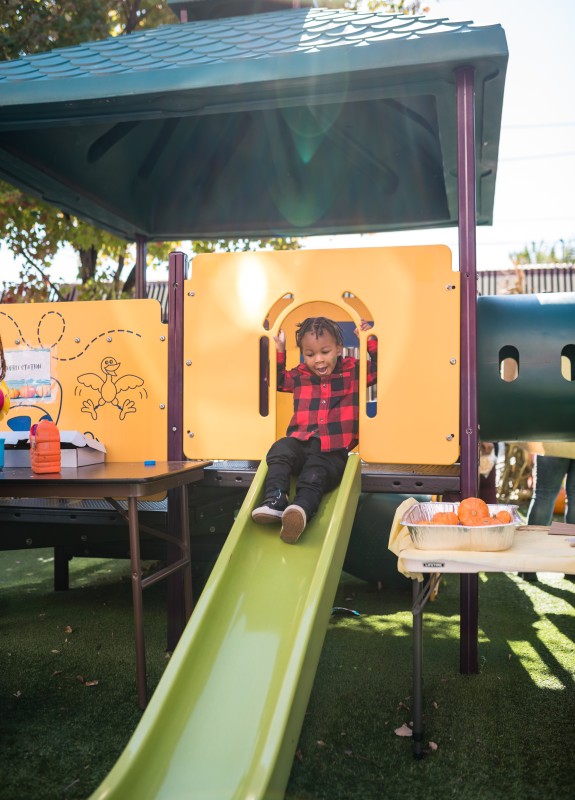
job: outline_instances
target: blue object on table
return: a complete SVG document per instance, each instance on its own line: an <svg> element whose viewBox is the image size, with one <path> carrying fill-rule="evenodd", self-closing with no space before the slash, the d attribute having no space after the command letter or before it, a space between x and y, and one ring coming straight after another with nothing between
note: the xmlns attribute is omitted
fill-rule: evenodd
<svg viewBox="0 0 575 800"><path fill-rule="evenodd" d="M144 466L154 466L156 465L156 461L154 460L145 460L144 462Z"/></svg>

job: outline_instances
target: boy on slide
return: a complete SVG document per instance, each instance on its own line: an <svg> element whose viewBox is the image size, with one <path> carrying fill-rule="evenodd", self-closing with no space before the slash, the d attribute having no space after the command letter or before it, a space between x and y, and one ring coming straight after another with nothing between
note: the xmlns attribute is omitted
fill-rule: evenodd
<svg viewBox="0 0 575 800"><path fill-rule="evenodd" d="M353 357L343 357L343 334L337 323L325 317L309 317L297 326L296 340L304 362L286 371L285 334L281 329L275 339L277 351L277 390L294 394L294 412L285 436L273 444L266 457L268 468L263 503L251 512L254 522L265 524L281 522L280 538L286 543L295 544L306 526L318 509L322 496L340 483L346 466L348 453L358 444L359 426L359 360ZM377 378L377 342L371 337L368 341L368 385L375 385ZM295 495L290 505L288 497L291 474L297 477ZM365 331L373 326L362 318L360 328Z"/></svg>

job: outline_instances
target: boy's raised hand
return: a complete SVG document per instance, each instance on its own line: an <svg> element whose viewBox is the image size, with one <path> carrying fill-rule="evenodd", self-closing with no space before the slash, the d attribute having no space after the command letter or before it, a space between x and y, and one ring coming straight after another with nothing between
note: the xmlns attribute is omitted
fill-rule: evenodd
<svg viewBox="0 0 575 800"><path fill-rule="evenodd" d="M281 328L278 332L278 335L273 337L278 352L285 352L286 346L286 338L285 333Z"/></svg>
<svg viewBox="0 0 575 800"><path fill-rule="evenodd" d="M362 318L360 321L360 328L362 331L366 331L372 328L373 327L372 323ZM358 328L355 328L354 333L359 339L359 333Z"/></svg>

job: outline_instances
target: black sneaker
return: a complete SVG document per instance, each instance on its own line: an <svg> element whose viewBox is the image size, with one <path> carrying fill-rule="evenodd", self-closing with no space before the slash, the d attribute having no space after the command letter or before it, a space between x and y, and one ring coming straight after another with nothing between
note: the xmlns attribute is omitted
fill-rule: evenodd
<svg viewBox="0 0 575 800"><path fill-rule="evenodd" d="M277 490L266 498L263 503L252 511L252 518L256 523L263 524L267 524L281 521L283 511L288 507L288 495L280 490Z"/></svg>

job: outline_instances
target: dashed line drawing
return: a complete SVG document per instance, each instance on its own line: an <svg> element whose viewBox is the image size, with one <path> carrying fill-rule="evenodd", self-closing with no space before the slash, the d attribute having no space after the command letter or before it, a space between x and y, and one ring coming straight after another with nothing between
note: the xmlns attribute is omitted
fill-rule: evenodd
<svg viewBox="0 0 575 800"><path fill-rule="evenodd" d="M38 345L42 348L53 350L62 340L66 331L66 321L63 315L57 311L48 311L40 317L37 324L36 335ZM92 345L102 338L117 333L127 334L142 338L142 334L132 330L126 329L113 329L101 333L96 336L74 355L67 357L58 356L52 353L51 356L55 361L66 362L75 360L85 354ZM41 332L42 325L50 315L59 317L62 327L55 341L49 344L42 341ZM2 311L0 314L10 321L14 326L21 341L30 349L35 349L36 345L30 343L25 337L17 321L8 313Z"/></svg>

